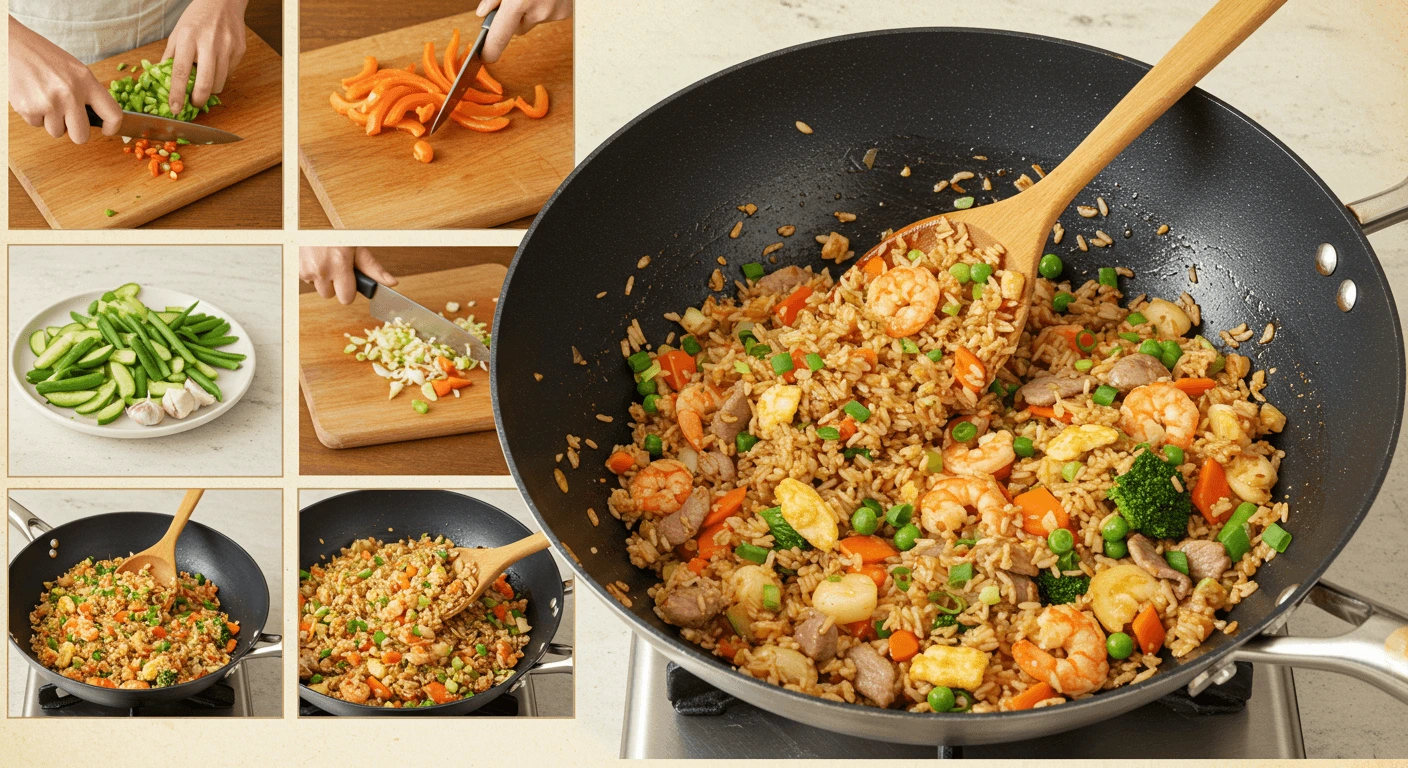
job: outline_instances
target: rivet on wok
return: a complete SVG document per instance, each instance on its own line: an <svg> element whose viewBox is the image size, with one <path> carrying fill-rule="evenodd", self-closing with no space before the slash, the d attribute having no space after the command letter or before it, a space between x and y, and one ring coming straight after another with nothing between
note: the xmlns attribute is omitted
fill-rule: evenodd
<svg viewBox="0 0 1408 768"><path fill-rule="evenodd" d="M50 549L48 554L51 559L56 558L58 553L55 549Z"/></svg>
<svg viewBox="0 0 1408 768"><path fill-rule="evenodd" d="M51 539L48 545L52 548L56 548L60 545L57 539Z"/></svg>
<svg viewBox="0 0 1408 768"><path fill-rule="evenodd" d="M1334 272L1337 266L1337 252L1333 245L1326 243L1322 243L1317 248L1315 259L1315 265L1316 269L1321 275L1328 276Z"/></svg>
<svg viewBox="0 0 1408 768"><path fill-rule="evenodd" d="M1357 300L1357 289L1355 284L1351 279L1346 279L1339 286L1336 299L1338 307L1344 312L1348 312L1352 310Z"/></svg>

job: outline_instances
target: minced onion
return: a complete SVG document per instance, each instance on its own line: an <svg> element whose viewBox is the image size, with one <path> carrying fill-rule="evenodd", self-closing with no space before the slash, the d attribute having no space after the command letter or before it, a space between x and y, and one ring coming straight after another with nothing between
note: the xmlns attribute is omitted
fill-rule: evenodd
<svg viewBox="0 0 1408 768"><path fill-rule="evenodd" d="M343 352L354 354L359 361L371 361L374 373L390 382L390 398L394 398L406 386L422 387L428 382L449 377L436 363L437 356L450 359L457 370L465 371L484 366L484 361L476 361L467 351L457 352L447 344L421 338L413 328L399 319L365 331L362 337L344 334L349 342ZM490 340L483 323L477 323L471 317L452 320L458 326L481 338L487 345Z"/></svg>

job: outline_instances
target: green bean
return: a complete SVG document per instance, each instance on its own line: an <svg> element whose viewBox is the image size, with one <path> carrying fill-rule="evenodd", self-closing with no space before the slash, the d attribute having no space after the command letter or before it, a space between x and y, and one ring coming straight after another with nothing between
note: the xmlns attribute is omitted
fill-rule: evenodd
<svg viewBox="0 0 1408 768"><path fill-rule="evenodd" d="M137 399L143 399L147 397L148 393L148 376L144 367L140 364L134 368L133 376L135 387L135 391Z"/></svg>
<svg viewBox="0 0 1408 768"><path fill-rule="evenodd" d="M232 344L239 340L239 337L231 336L222 336L206 340L203 338L200 344L209 348L225 346Z"/></svg>
<svg viewBox="0 0 1408 768"><path fill-rule="evenodd" d="M190 344L188 346L193 352L198 349L210 356L235 362L240 362L246 359L246 355L235 353L225 352L221 350L213 349L205 345L199 344Z"/></svg>
<svg viewBox="0 0 1408 768"><path fill-rule="evenodd" d="M193 309L199 304L199 299L183 310L171 323L169 327L173 330L179 329L188 319Z"/></svg>
<svg viewBox="0 0 1408 768"><path fill-rule="evenodd" d="M230 360L215 356L210 354L210 351L202 347L195 347L190 349L197 359L208 364L213 366L230 370L235 370L241 367L239 362Z"/></svg>
<svg viewBox="0 0 1408 768"><path fill-rule="evenodd" d="M116 330L104 315L97 315L96 320L100 331L108 342L114 345L115 349L127 349L127 345L122 341Z"/></svg>
<svg viewBox="0 0 1408 768"><path fill-rule="evenodd" d="M199 335L218 326L225 321L216 317L209 317L199 322L183 326L194 334Z"/></svg>
<svg viewBox="0 0 1408 768"><path fill-rule="evenodd" d="M187 375L218 401L223 401L223 397L220 388L213 381L198 370L198 368L188 368L186 371Z"/></svg>
<svg viewBox="0 0 1408 768"><path fill-rule="evenodd" d="M152 317L154 326L160 334L165 337L175 351L190 364L194 364L196 361L195 357L185 343L158 317Z"/></svg>
<svg viewBox="0 0 1408 768"><path fill-rule="evenodd" d="M230 329L230 324L226 321L222 321L208 331L199 334L199 339L203 344L209 338L218 338L226 334Z"/></svg>
<svg viewBox="0 0 1408 768"><path fill-rule="evenodd" d="M160 368L156 365L155 354L143 342L139 336L134 335L132 339L132 348L136 354L141 367L149 380L160 380L164 378L160 373Z"/></svg>

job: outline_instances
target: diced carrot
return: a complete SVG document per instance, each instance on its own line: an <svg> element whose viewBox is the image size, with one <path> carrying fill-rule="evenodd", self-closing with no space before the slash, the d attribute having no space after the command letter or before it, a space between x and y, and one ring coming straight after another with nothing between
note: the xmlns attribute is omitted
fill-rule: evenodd
<svg viewBox="0 0 1408 768"><path fill-rule="evenodd" d="M373 676L368 675L367 682L372 691L373 695L380 699L387 700L391 699L393 695L390 689L385 686L380 680Z"/></svg>
<svg viewBox="0 0 1408 768"><path fill-rule="evenodd" d="M981 392L986 385L987 372L983 362L965 347L959 346L955 352L955 376L963 387L974 392Z"/></svg>
<svg viewBox="0 0 1408 768"><path fill-rule="evenodd" d="M707 560L699 557L694 557L688 561L687 566L689 569L697 575L701 575L704 570L709 564Z"/></svg>
<svg viewBox="0 0 1408 768"><path fill-rule="evenodd" d="M856 535L840 540L839 545L842 552L848 556L860 555L863 564L879 563L898 554L898 552L891 543L882 538L872 535L864 536Z"/></svg>
<svg viewBox="0 0 1408 768"><path fill-rule="evenodd" d="M396 664L402 659L402 655L399 651L390 650L384 652L381 659L384 664Z"/></svg>
<svg viewBox="0 0 1408 768"><path fill-rule="evenodd" d="M177 143L173 141L168 141L164 143L163 147L168 153L172 152L177 151L178 147Z"/></svg>
<svg viewBox="0 0 1408 768"><path fill-rule="evenodd" d="M806 368L806 354L797 348L791 351L790 356L792 363L792 369L781 375L783 380L790 384L795 383L797 371Z"/></svg>
<svg viewBox="0 0 1408 768"><path fill-rule="evenodd" d="M443 704L456 701L458 697L448 692L444 685L436 681L425 684L424 688L431 698L437 704Z"/></svg>
<svg viewBox="0 0 1408 768"><path fill-rule="evenodd" d="M1025 409L1035 416L1059 420L1065 423L1071 423L1073 419L1073 414L1068 410L1063 410L1061 417L1057 417L1053 406L1038 406L1028 404Z"/></svg>
<svg viewBox="0 0 1408 768"><path fill-rule="evenodd" d="M507 621L508 609L504 603L497 603L492 609L497 619L501 621Z"/></svg>
<svg viewBox="0 0 1408 768"><path fill-rule="evenodd" d="M701 528L707 528L722 522L728 518L739 513L748 490L746 486L732 489L714 501L708 514L701 523Z"/></svg>
<svg viewBox="0 0 1408 768"><path fill-rule="evenodd" d="M695 358L682 350L672 350L657 357L657 361L661 366L663 376L672 389L677 392L682 390L689 382L696 369Z"/></svg>
<svg viewBox="0 0 1408 768"><path fill-rule="evenodd" d="M697 540L698 557L709 561L715 553L725 550L727 546L715 543L714 539L716 534L723 530L727 523L723 521L702 529Z"/></svg>
<svg viewBox="0 0 1408 768"><path fill-rule="evenodd" d="M839 440L843 443L847 441L858 432L858 425L853 417L847 415L837 427L839 434Z"/></svg>
<svg viewBox="0 0 1408 768"><path fill-rule="evenodd" d="M362 550L360 557L365 561L370 561L372 558L370 551L366 550Z"/></svg>
<svg viewBox="0 0 1408 768"><path fill-rule="evenodd" d="M630 452L624 451L617 451L610 456L606 462L606 467L614 474L621 475L635 467L635 458Z"/></svg>
<svg viewBox="0 0 1408 768"><path fill-rule="evenodd" d="M549 96L545 87L540 84L534 87L534 103L530 105L522 96L518 96L515 101L517 108L530 118L538 119L546 116L549 110Z"/></svg>
<svg viewBox="0 0 1408 768"><path fill-rule="evenodd" d="M408 565L405 571L405 575L409 578L414 578L419 571L418 567L415 565Z"/></svg>
<svg viewBox="0 0 1408 768"><path fill-rule="evenodd" d="M362 661L361 653L353 652L347 652L346 657L347 661L353 666L360 665Z"/></svg>
<svg viewBox="0 0 1408 768"><path fill-rule="evenodd" d="M1066 339L1072 351L1080 352L1077 342L1077 335L1081 328L1075 325L1051 326L1052 331Z"/></svg>
<svg viewBox="0 0 1408 768"><path fill-rule="evenodd" d="M180 173L184 171L184 162L180 160L170 161L170 166L171 172L176 173Z"/></svg>
<svg viewBox="0 0 1408 768"><path fill-rule="evenodd" d="M721 655L731 661L734 659L738 649L734 647L732 643L726 638L720 638L716 643Z"/></svg>
<svg viewBox="0 0 1408 768"><path fill-rule="evenodd" d="M790 326L813 292L810 286L802 285L795 289L788 297L777 304L772 310L781 325Z"/></svg>
<svg viewBox="0 0 1408 768"><path fill-rule="evenodd" d="M500 574L498 578L493 582L492 586L494 590L507 599L514 599L514 590L507 580L506 574Z"/></svg>
<svg viewBox="0 0 1408 768"><path fill-rule="evenodd" d="M1023 529L1028 533L1034 535L1048 535L1057 528L1071 528L1069 515L1055 496L1045 487L1037 487L1016 496L1012 502L1021 509L1023 517Z"/></svg>
<svg viewBox="0 0 1408 768"><path fill-rule="evenodd" d="M451 390L457 390L472 386L473 382L472 380L455 376L451 376L445 379L449 384Z"/></svg>
<svg viewBox="0 0 1408 768"><path fill-rule="evenodd" d="M1010 462L992 473L992 477L996 480L1005 480L1009 478L1011 474L1014 462Z"/></svg>
<svg viewBox="0 0 1408 768"><path fill-rule="evenodd" d="M124 146L123 148L123 152L129 154L133 153L132 152L132 147L128 146Z"/></svg>
<svg viewBox="0 0 1408 768"><path fill-rule="evenodd" d="M98 677L94 676L89 678L85 681L87 684L99 687L114 689L118 687L116 683L108 678Z"/></svg>
<svg viewBox="0 0 1408 768"><path fill-rule="evenodd" d="M872 278L882 275L886 270L886 263L883 257L876 255L867 258L856 266L867 275Z"/></svg>
<svg viewBox="0 0 1408 768"><path fill-rule="evenodd" d="M897 663L907 661L915 656L919 650L919 641L916 635L909 630L901 629L892 633L889 638L889 652L892 660Z"/></svg>
<svg viewBox="0 0 1408 768"><path fill-rule="evenodd" d="M237 646L237 641L231 638L227 643L225 649L227 653L234 651Z"/></svg>
<svg viewBox="0 0 1408 768"><path fill-rule="evenodd" d="M1192 501L1209 523L1217 524L1225 521L1233 510L1230 508L1220 515L1214 514L1213 507L1221 499L1231 497L1232 492L1226 478L1224 467L1216 460L1209 457L1204 460L1191 494Z"/></svg>
<svg viewBox="0 0 1408 768"><path fill-rule="evenodd" d="M841 630L852 636L865 641L876 639L877 635L875 628L871 621L867 619L839 626Z"/></svg>
<svg viewBox="0 0 1408 768"><path fill-rule="evenodd" d="M128 621L129 615L129 611L120 611L113 616L118 623L124 623Z"/></svg>
<svg viewBox="0 0 1408 768"><path fill-rule="evenodd" d="M314 625L312 621L304 621L299 625L299 629L304 632L309 632L313 629Z"/></svg>
<svg viewBox="0 0 1408 768"><path fill-rule="evenodd" d="M240 632L240 624L233 622L227 622L226 626L231 635L237 636Z"/></svg>
<svg viewBox="0 0 1408 768"><path fill-rule="evenodd" d="M1012 698L1009 705L1010 710L1025 710L1033 708L1037 703L1054 697L1058 695L1052 686L1045 682L1038 682L1028 688L1020 694Z"/></svg>
<svg viewBox="0 0 1408 768"><path fill-rule="evenodd" d="M434 361L439 369L448 375L453 376L457 374L457 370L453 362L448 357L437 355Z"/></svg>
<svg viewBox="0 0 1408 768"><path fill-rule="evenodd" d="M864 347L856 348L856 353L865 360L866 360L869 367L874 368L878 362L878 356L875 351Z"/></svg>
<svg viewBox="0 0 1408 768"><path fill-rule="evenodd" d="M885 582L888 577L887 570L883 564L875 563L862 565L858 569L853 566L848 570L862 574L870 578L876 585L878 589L883 589Z"/></svg>
<svg viewBox="0 0 1408 768"><path fill-rule="evenodd" d="M497 94L503 94L503 87L489 72L486 67L481 65L473 82L485 90Z"/></svg>
<svg viewBox="0 0 1408 768"><path fill-rule="evenodd" d="M448 396L451 390L448 380L442 379L432 380L432 386L434 391L438 397Z"/></svg>
<svg viewBox="0 0 1408 768"><path fill-rule="evenodd" d="M168 635L164 627L159 626L152 629L151 632L152 636L158 639L163 639Z"/></svg>
<svg viewBox="0 0 1408 768"><path fill-rule="evenodd" d="M484 133L488 133L497 131L507 127L510 122L508 118L503 117L488 119L484 119L462 116L452 111L449 118L468 130Z"/></svg>
<svg viewBox="0 0 1408 768"><path fill-rule="evenodd" d="M372 640L368 639L361 644L358 648L359 651L365 652L371 649L374 645Z"/></svg>
<svg viewBox="0 0 1408 768"><path fill-rule="evenodd" d="M1173 381L1174 386L1185 393L1191 398L1195 399L1216 386L1216 382L1210 378L1184 378Z"/></svg>
<svg viewBox="0 0 1408 768"><path fill-rule="evenodd" d="M158 158L154 157L149 160L148 167L152 177L156 177L161 175L160 162Z"/></svg>
<svg viewBox="0 0 1408 768"><path fill-rule="evenodd" d="M1162 648L1166 634L1165 629L1159 616L1152 603L1143 609L1133 620L1131 626L1142 651L1146 654L1155 654Z"/></svg>

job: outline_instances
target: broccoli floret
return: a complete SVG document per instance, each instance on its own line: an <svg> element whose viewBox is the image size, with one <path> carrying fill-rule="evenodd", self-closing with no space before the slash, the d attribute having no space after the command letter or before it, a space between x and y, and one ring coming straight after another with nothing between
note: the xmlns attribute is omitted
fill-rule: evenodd
<svg viewBox="0 0 1408 768"><path fill-rule="evenodd" d="M935 619L933 625L934 629L952 626L957 623L957 615L955 614L940 613Z"/></svg>
<svg viewBox="0 0 1408 768"><path fill-rule="evenodd" d="M224 622L219 622L219 643L222 647L232 639L228 624Z"/></svg>
<svg viewBox="0 0 1408 768"><path fill-rule="evenodd" d="M153 686L159 688L170 686L176 684L178 677L177 672L172 670L163 670L158 673Z"/></svg>
<svg viewBox="0 0 1408 768"><path fill-rule="evenodd" d="M1129 471L1115 478L1114 486L1108 494L1132 529L1153 538L1180 538L1185 535L1192 508L1190 495L1177 468L1155 455L1152 451L1145 450L1135 459Z"/></svg>
<svg viewBox="0 0 1408 768"><path fill-rule="evenodd" d="M1085 576L1054 576L1048 571L1044 570L1038 574L1038 589L1041 602L1048 605L1072 603L1085 594L1089 586L1090 578Z"/></svg>

